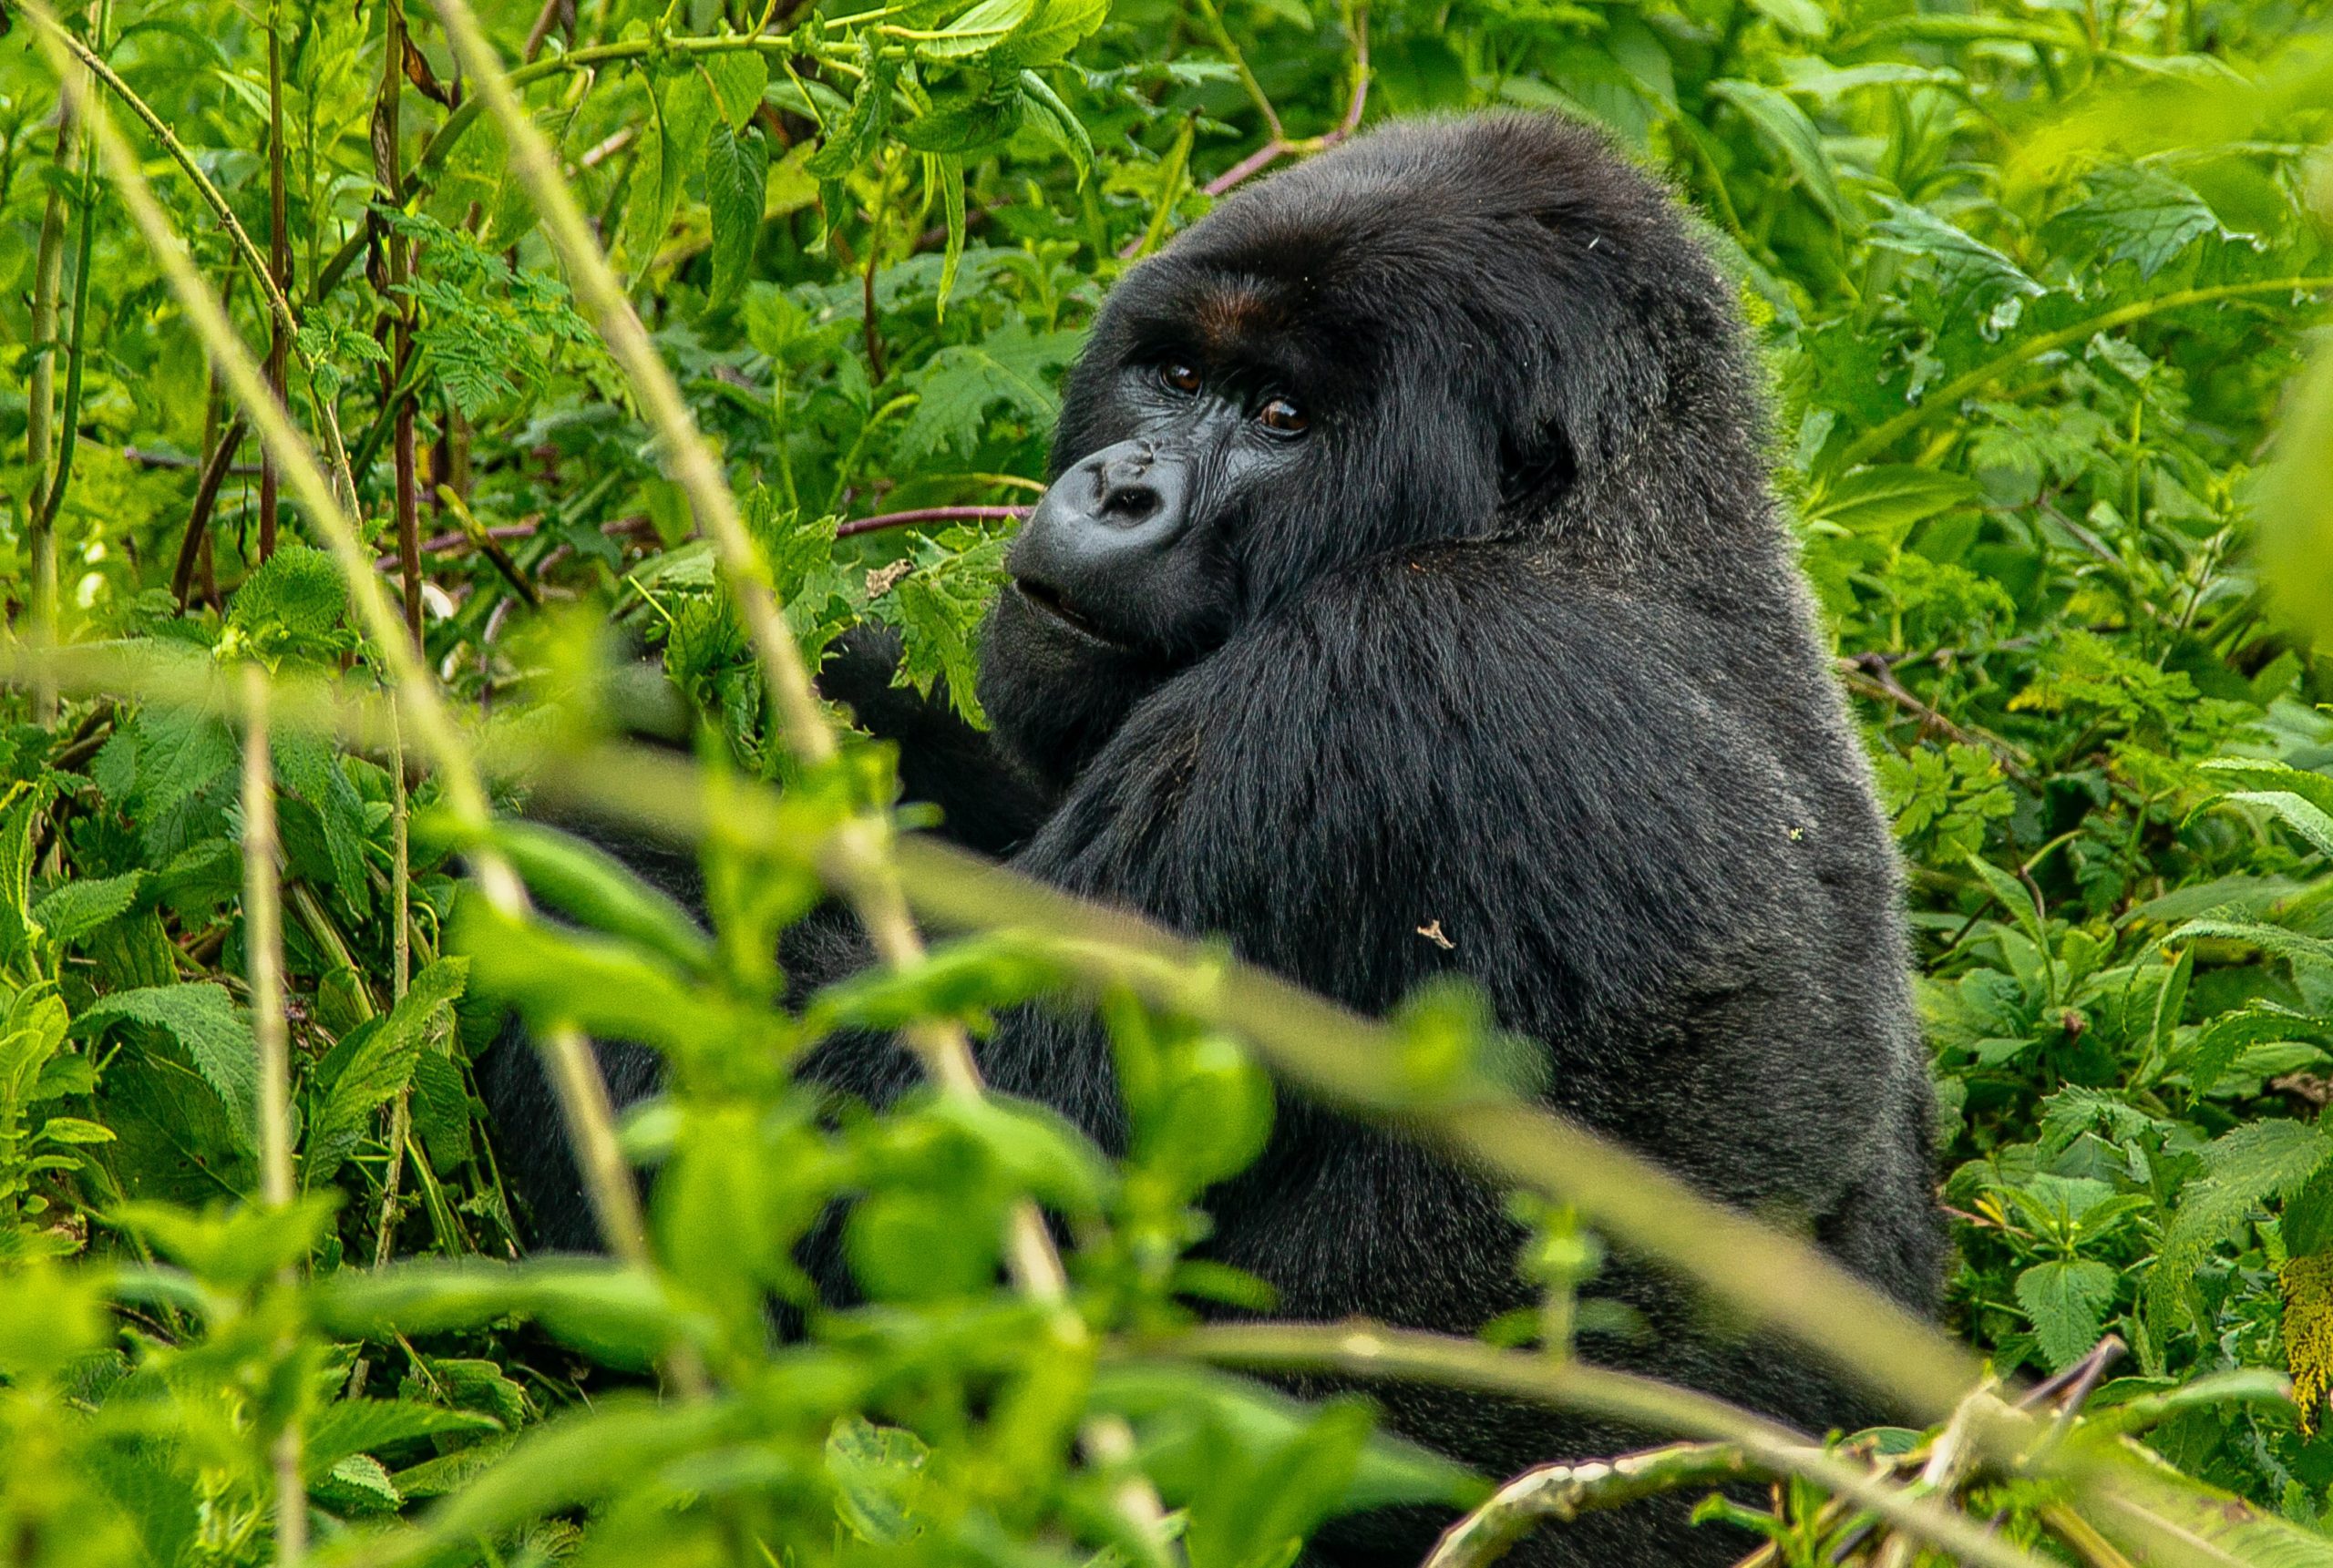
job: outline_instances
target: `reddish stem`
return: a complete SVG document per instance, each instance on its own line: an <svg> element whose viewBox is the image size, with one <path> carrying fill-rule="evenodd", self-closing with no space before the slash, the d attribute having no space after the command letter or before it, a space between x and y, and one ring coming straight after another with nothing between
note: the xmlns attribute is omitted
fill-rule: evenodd
<svg viewBox="0 0 2333 1568"><path fill-rule="evenodd" d="M867 517L840 524L837 530L838 538L924 522L976 521L999 521L1024 518L1032 508L1023 507L1003 506L951 506L910 509Z"/></svg>

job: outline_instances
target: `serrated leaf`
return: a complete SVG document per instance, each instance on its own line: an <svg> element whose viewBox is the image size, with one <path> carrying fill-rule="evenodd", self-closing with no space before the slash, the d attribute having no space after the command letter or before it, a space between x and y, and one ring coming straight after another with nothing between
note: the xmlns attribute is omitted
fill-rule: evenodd
<svg viewBox="0 0 2333 1568"><path fill-rule="evenodd" d="M272 628L299 639L321 638L337 628L347 602L346 588L331 556L321 549L286 543L254 570L234 595L227 614L227 622L259 639Z"/></svg>
<svg viewBox="0 0 2333 1568"><path fill-rule="evenodd" d="M1916 524L1948 509L1981 500L1981 487L1966 476L1906 465L1861 468L1829 482L1807 510L1808 520L1827 522L1857 535L1899 544Z"/></svg>
<svg viewBox="0 0 2333 1568"><path fill-rule="evenodd" d="M1043 77L1033 70L1023 69L1019 79L1029 98L1030 119L1072 159L1077 171L1077 182L1081 188L1094 172L1095 151L1091 137L1083 123Z"/></svg>
<svg viewBox="0 0 2333 1568"><path fill-rule="evenodd" d="M2090 249L2105 265L2127 260L2137 264L2143 279L2151 279L2195 240L2209 232L2234 239L2221 225L2213 210L2189 187L2155 166L2116 163L2103 166L2084 178L2092 193L2087 200L2056 215L2047 227L2061 242Z"/></svg>
<svg viewBox="0 0 2333 1568"><path fill-rule="evenodd" d="M892 61L871 62L852 99L848 111L839 124L828 120L824 144L803 165L807 172L823 181L835 180L857 165L880 135L889 118L891 92L898 67ZM836 209L828 203L829 214Z"/></svg>
<svg viewBox="0 0 2333 1568"><path fill-rule="evenodd" d="M1866 233L1871 244L1923 260L1935 268L1948 294L1978 296L1987 305L2006 295L2034 297L2047 291L2005 254L1927 210L1883 196L1878 199L1887 216L1872 225Z"/></svg>
<svg viewBox="0 0 2333 1568"><path fill-rule="evenodd" d="M2052 1261L2030 1267L2019 1276L2015 1286L2018 1302L2032 1323L2044 1358L2053 1371L2061 1371L2088 1353L2101 1337L2104 1311L2112 1300L2118 1274L2111 1266L2093 1259Z"/></svg>
<svg viewBox="0 0 2333 1568"><path fill-rule="evenodd" d="M313 807L323 825L326 852L331 863L334 886L361 918L370 914L370 885L365 857L367 821L365 802L347 777L331 746L317 735L293 731L279 731L271 735L271 755L278 783Z"/></svg>
<svg viewBox="0 0 2333 1568"><path fill-rule="evenodd" d="M1033 333L1017 320L977 343L951 345L938 351L914 375L912 384L921 399L898 436L901 456L910 463L930 458L944 449L969 454L978 443L990 409L1003 403L1033 427L1048 427L1058 414L1059 401L1053 384L1058 374L1075 355L1083 335L1073 332Z"/></svg>
<svg viewBox="0 0 2333 1568"><path fill-rule="evenodd" d="M372 1115L410 1087L435 1015L463 994L468 970L468 959L447 957L426 966L412 980L406 995L389 1014L370 1022L344 1044L355 1047L329 1081L322 1108L313 1114L305 1142L302 1184L313 1188L330 1179L356 1147Z"/></svg>
<svg viewBox="0 0 2333 1568"><path fill-rule="evenodd" d="M705 154L705 180L712 231L713 282L707 304L717 308L735 297L746 280L762 222L768 164L767 141L758 126L736 131L716 119L709 133Z"/></svg>
<svg viewBox="0 0 2333 1568"><path fill-rule="evenodd" d="M2202 1150L2206 1173L2182 1190L2180 1206L2171 1220L2148 1284L2149 1295L2164 1306L2174 1300L2207 1251L2231 1234L2250 1212L2272 1197L2287 1197L2297 1192L2326 1163L2333 1143L2318 1127L2289 1120L2271 1120L2242 1124Z"/></svg>
<svg viewBox="0 0 2333 1568"><path fill-rule="evenodd" d="M1009 35L1004 43L989 56L989 64L1001 70L1042 67L1058 62L1100 28L1107 15L1109 0L1038 0L1027 19Z"/></svg>
<svg viewBox="0 0 2333 1568"><path fill-rule="evenodd" d="M121 876L70 881L45 896L32 910L34 919L45 930L51 940L61 944L77 941L128 908L144 880L144 872L133 871Z"/></svg>
<svg viewBox="0 0 2333 1568"><path fill-rule="evenodd" d="M256 1044L248 1017L221 985L205 981L139 989L98 998L76 1021L76 1030L100 1030L119 1021L132 1021L162 1030L179 1042L200 1074L229 1109L231 1124L245 1149L255 1147L258 1081Z"/></svg>
<svg viewBox="0 0 2333 1568"><path fill-rule="evenodd" d="M921 58L937 61L967 61L999 47L1014 30L1033 18L1040 0L980 0L931 37L916 40L915 51Z"/></svg>

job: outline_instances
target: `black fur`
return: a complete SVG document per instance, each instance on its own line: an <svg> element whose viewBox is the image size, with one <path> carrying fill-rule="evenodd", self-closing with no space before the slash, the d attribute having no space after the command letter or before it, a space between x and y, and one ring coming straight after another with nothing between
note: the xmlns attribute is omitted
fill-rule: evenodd
<svg viewBox="0 0 2333 1568"><path fill-rule="evenodd" d="M1766 478L1754 377L1730 292L1668 194L1580 128L1546 118L1503 116L1386 128L1236 196L1118 285L1066 390L1055 467L1151 430L1127 377L1164 354L1193 353L1294 391L1314 417L1293 457L1217 492L1204 526L1235 614L1219 641L1177 653L1083 645L1010 593L991 629L982 694L1013 761L981 756L960 733L944 787L916 742L929 717L868 699L864 646L834 669L877 726L907 735L910 778L955 792L955 818L1030 875L1197 933L1222 933L1244 957L1363 1010L1381 1010L1437 975L1478 982L1506 1027L1546 1044L1552 1104L1649 1153L1721 1198L1806 1224L1843 1261L1918 1310L1934 1306L1942 1245L1929 1186L1929 1092L1908 991L1897 865ZM1465 1334L1533 1298L1514 1270L1518 1235L1496 1193L1400 1141L1290 1103L1261 1163L1213 1195L1213 1255L1271 1281L1290 1317L1371 1317ZM1870 1415L1772 1349L1732 1345L1696 1319L1689 1288L1622 1261L1595 1288L1634 1304L1650 1332L1588 1342L1590 1356L1683 1379L1820 1430ZM1395 1424L1495 1475L1645 1440L1474 1397L1389 1390ZM1008 1018L981 1056L996 1088L1053 1103L1109 1141L1119 1126L1107 1050L1096 1026L1035 1010ZM1643 1506L1543 1532L1510 1561L1613 1568L1730 1561L1745 1539L1684 1526L1682 1504ZM1314 1550L1321 1563L1415 1563L1442 1522L1398 1512L1341 1523ZM844 1042L812 1066L838 1087L881 1102L908 1081L897 1050ZM851 934L828 925L792 961L831 973L862 959ZM581 1210L536 1196L555 1234ZM1028 772L1054 792L1032 809Z"/></svg>

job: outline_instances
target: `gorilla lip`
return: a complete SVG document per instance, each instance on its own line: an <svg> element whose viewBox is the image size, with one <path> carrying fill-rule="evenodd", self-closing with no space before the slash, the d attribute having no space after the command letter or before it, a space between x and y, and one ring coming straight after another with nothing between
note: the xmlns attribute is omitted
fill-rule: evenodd
<svg viewBox="0 0 2333 1568"><path fill-rule="evenodd" d="M1105 631L1099 625L1070 606L1056 589L1033 580L1015 579L1013 586L1023 598L1044 614L1081 637L1115 650L1123 650L1126 644Z"/></svg>

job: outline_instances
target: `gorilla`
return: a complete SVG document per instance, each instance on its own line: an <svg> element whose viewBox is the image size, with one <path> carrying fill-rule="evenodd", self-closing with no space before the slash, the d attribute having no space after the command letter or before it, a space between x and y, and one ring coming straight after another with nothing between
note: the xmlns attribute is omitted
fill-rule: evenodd
<svg viewBox="0 0 2333 1568"><path fill-rule="evenodd" d="M1372 1014L1440 976L1474 981L1505 1028L1544 1047L1547 1103L1660 1160L1712 1195L1807 1228L1837 1258L1917 1311L1934 1309L1943 1247L1930 1181L1931 1098L1909 995L1898 865L1765 472L1760 389L1732 293L1671 197L1582 127L1549 117L1506 114L1382 128L1233 196L1116 284L1066 383L1048 491L1017 536L984 641L979 689L991 736L890 685L891 649L855 637L825 667L823 688L899 746L906 794L939 805L954 836L1056 886L1228 941L1245 958ZM1536 1297L1516 1266L1522 1233L1493 1187L1396 1137L1290 1104L1256 1166L1211 1193L1208 1255L1269 1280L1286 1318L1369 1317L1466 1335ZM1811 1369L1699 1318L1689 1286L1622 1259L1590 1286L1630 1309L1634 1330L1583 1337L1590 1358L1685 1381L1820 1430L1875 1416ZM1493 1475L1640 1446L1649 1436L1468 1394L1380 1389L1392 1425ZM1093 1021L1033 1008L1005 1018L979 1055L996 1090L1048 1102L1109 1143L1123 1135L1107 1041ZM1748 1539L1688 1524L1689 1500L1669 1500L1541 1532L1512 1561L1607 1568L1731 1562ZM498 1050L486 1076L534 1214L547 1244L589 1245L585 1212L530 1051ZM1396 1508L1333 1522L1305 1561L1341 1568L1417 1563L1446 1518ZM889 1040L826 1043L806 1069L838 1091L881 1104L914 1080L913 1063ZM803 984L870 961L847 920L813 921L786 957ZM611 1053L619 1099L643 1091L653 1065ZM830 1235L809 1261L826 1288L849 1289Z"/></svg>

